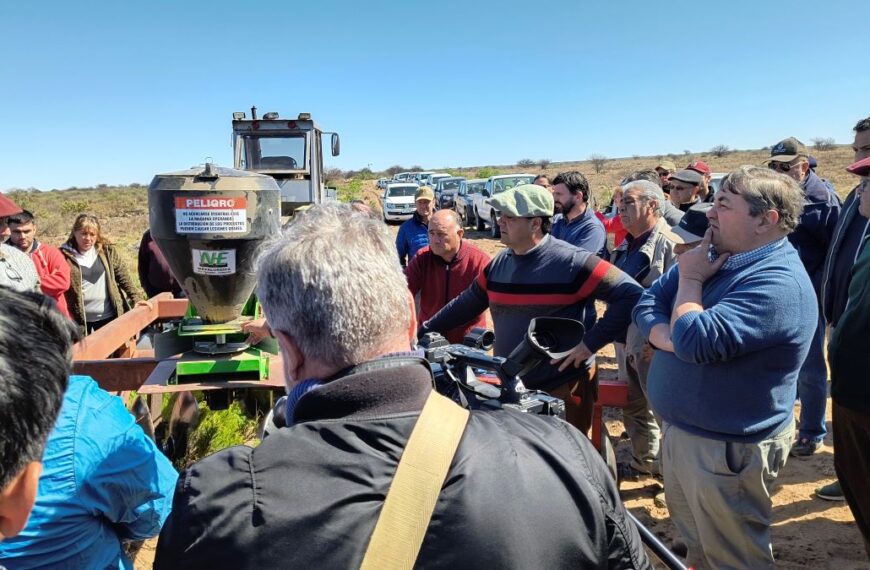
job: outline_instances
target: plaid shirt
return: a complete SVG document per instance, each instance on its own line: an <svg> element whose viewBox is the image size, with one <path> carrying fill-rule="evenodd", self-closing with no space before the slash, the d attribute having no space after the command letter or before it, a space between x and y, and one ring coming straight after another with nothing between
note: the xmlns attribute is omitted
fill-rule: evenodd
<svg viewBox="0 0 870 570"><path fill-rule="evenodd" d="M720 270L735 270L750 265L756 261L764 258L781 248L785 245L787 238L782 238L755 249L730 256ZM711 244L708 254L708 258L713 263L719 256L714 247Z"/></svg>

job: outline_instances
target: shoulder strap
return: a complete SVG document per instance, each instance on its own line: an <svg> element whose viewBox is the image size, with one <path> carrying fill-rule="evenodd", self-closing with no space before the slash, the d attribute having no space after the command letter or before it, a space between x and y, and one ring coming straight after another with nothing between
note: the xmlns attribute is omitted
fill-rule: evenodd
<svg viewBox="0 0 870 570"><path fill-rule="evenodd" d="M469 416L469 412L448 399L432 390L417 421L403 453L362 562L360 570L390 570L409 569L414 566L437 501Z"/></svg>

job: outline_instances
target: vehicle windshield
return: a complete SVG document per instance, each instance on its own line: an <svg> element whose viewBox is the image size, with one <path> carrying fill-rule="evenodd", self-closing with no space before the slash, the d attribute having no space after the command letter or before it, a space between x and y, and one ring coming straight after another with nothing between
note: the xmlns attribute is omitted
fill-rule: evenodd
<svg viewBox="0 0 870 570"><path fill-rule="evenodd" d="M475 183L467 185L467 194L476 194L480 193L485 186L485 183Z"/></svg>
<svg viewBox="0 0 870 570"><path fill-rule="evenodd" d="M413 197L417 191L417 187L412 187L390 187L387 192L387 197Z"/></svg>
<svg viewBox="0 0 870 570"><path fill-rule="evenodd" d="M534 176L517 176L515 177L498 178L493 180L493 194L499 193L513 188L520 185L527 184L531 184L534 179Z"/></svg>
<svg viewBox="0 0 870 570"><path fill-rule="evenodd" d="M462 181L461 177L455 179L444 179L439 182L440 187L442 191L457 191Z"/></svg>
<svg viewBox="0 0 870 570"><path fill-rule="evenodd" d="M303 170L306 166L305 153L306 145L304 132L297 135L265 136L259 135L243 135L242 168L266 170Z"/></svg>

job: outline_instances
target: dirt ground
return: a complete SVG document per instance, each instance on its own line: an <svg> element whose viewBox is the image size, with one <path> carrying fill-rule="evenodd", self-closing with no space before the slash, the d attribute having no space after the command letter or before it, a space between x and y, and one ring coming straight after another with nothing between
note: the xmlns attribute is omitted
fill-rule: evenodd
<svg viewBox="0 0 870 570"><path fill-rule="evenodd" d="M870 569L861 538L850 511L844 502L829 502L814 497L815 489L834 480L833 449L829 434L822 449L813 456L805 458L790 458L778 479L774 497L773 547L780 569ZM680 539L670 520L667 509L656 505L654 497L662 488L654 479L635 482L623 482L620 489L623 500L632 513L667 545L672 546ZM617 454L618 461L627 463L630 457L630 443L619 438L624 430L619 409L608 409L605 414L606 424ZM503 247L498 241L490 238L486 232L468 231L465 237L492 256ZM613 348L611 344L599 353L599 365L602 379L616 379L616 366ZM142 547L135 561L137 569L151 568L156 541L148 541ZM829 403L828 428L830 435L830 407ZM795 411L799 416L799 403Z"/></svg>

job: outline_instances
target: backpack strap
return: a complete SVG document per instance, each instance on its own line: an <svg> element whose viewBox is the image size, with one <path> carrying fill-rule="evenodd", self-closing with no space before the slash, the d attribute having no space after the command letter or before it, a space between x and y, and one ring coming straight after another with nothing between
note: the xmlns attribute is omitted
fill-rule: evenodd
<svg viewBox="0 0 870 570"><path fill-rule="evenodd" d="M427 530L439 495L469 417L469 412L450 400L432 391L428 398L405 447L360 567L363 570L396 570L413 568Z"/></svg>

